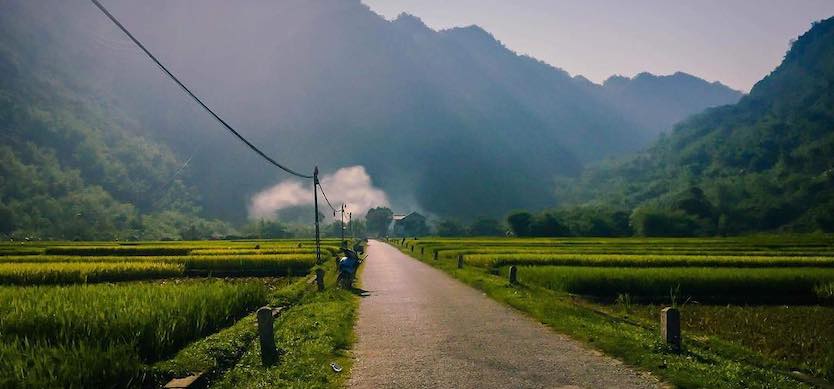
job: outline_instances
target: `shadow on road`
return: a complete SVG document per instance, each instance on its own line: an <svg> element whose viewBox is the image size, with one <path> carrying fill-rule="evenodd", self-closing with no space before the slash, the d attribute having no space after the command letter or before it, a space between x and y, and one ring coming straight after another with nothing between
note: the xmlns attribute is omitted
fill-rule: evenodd
<svg viewBox="0 0 834 389"><path fill-rule="evenodd" d="M371 292L360 288L352 287L348 290L348 291L358 296L362 297L366 297L370 296Z"/></svg>

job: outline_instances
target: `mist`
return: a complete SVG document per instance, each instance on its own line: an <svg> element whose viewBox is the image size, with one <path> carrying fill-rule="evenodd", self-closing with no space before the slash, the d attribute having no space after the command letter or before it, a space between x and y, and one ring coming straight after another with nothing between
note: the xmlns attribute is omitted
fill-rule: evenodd
<svg viewBox="0 0 834 389"><path fill-rule="evenodd" d="M374 187L371 178L363 166L353 166L339 169L335 173L322 176L320 181L331 204L338 209L342 203L346 204L346 211L354 213L357 218L364 218L368 209L379 206L390 206L388 197L384 191ZM256 194L252 197L248 208L250 219L274 219L280 210L294 207L312 205L313 197L310 183L292 179L281 182ZM319 208L322 213L330 213L329 206L324 198L319 194Z"/></svg>
<svg viewBox="0 0 834 389"><path fill-rule="evenodd" d="M112 0L107 5L146 46L227 122L273 158L297 171L311 173L313 166L362 166L389 203L404 212L417 209L443 217L473 220L480 216L503 217L512 209L543 209L557 205L552 184L561 177L579 175L586 165L639 150L679 119L706 107L734 102L741 95L725 87L686 77L624 79L610 85L598 85L527 56L519 55L478 26L435 31L410 14L388 21L357 0L305 0L233 2L206 0L128 2ZM210 119L89 3L82 0L9 1L0 4L16 52L38 47L26 56L26 68L91 100L133 136L153 143L181 162L194 156L180 179L199 198L200 215L235 222L304 204L302 186L281 180L281 175ZM117 195L118 200L132 201L143 194ZM259 200L266 187L278 194ZM333 187L331 191L349 193L353 188ZM149 205L143 212L161 211Z"/></svg>

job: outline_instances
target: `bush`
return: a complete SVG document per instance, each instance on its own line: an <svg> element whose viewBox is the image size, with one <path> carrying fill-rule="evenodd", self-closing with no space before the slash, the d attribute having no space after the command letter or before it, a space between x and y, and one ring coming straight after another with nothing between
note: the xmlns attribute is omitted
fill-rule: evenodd
<svg viewBox="0 0 834 389"><path fill-rule="evenodd" d="M534 217L530 225L530 231L532 236L541 237L559 237L570 236L570 230L555 214L549 213L543 213L545 214L538 215Z"/></svg>
<svg viewBox="0 0 834 389"><path fill-rule="evenodd" d="M528 212L518 212L511 214L507 217L507 221L514 235L518 237L526 237L531 236L531 226L533 219L533 215Z"/></svg>

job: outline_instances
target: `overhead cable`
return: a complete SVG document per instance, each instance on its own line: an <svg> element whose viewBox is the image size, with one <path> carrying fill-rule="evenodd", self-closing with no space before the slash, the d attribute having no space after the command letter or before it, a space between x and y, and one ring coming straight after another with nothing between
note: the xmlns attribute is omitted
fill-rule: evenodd
<svg viewBox="0 0 834 389"><path fill-rule="evenodd" d="M303 178L310 179L314 176L299 173L279 163L267 155L244 137L210 108L187 87L171 72L136 38L97 0L91 0L93 4L97 7L124 33L157 65L182 89L204 109L215 119L220 123L235 136L252 150L272 164L288 173Z"/></svg>

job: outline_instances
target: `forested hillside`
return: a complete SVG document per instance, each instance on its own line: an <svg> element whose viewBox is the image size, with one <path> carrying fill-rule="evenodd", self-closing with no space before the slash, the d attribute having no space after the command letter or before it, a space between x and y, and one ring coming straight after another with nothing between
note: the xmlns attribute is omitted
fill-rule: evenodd
<svg viewBox="0 0 834 389"><path fill-rule="evenodd" d="M562 198L569 203L587 203L588 198L596 199L592 203L627 209L636 208L630 218L637 233L652 235L731 234L755 231L789 230L806 231L821 230L834 232L834 79L834 18L819 22L793 43L782 64L760 82L736 105L710 109L679 124L671 134L637 157L595 168L582 176L578 186L566 185L560 188Z"/></svg>
<svg viewBox="0 0 834 389"><path fill-rule="evenodd" d="M126 127L135 126L124 115L94 96L90 89L68 83L72 69L64 68L32 49L33 44L42 47L46 53L55 52L50 40L39 34L20 35L20 20L12 20L5 13L0 16L0 131L3 140L0 146L0 233L22 239L144 239L178 238L193 226L202 230L223 230L220 222L207 222L195 217L198 211L196 191L174 175L181 164L172 154L169 148L127 131Z"/></svg>
<svg viewBox="0 0 834 389"><path fill-rule="evenodd" d="M221 1L156 1L111 3L112 11L206 102L268 153L298 170L309 171L317 163L326 175L346 166L363 165L377 186L385 191L396 209L418 209L434 215L470 219L483 215L498 217L515 208L540 209L554 205L553 184L559 177L576 176L587 163L632 152L650 143L666 124L707 107L735 102L739 93L696 78L658 77L639 76L619 86L597 85L530 57L516 54L478 26L434 31L409 14L389 22L356 0L285 1L242 5ZM3 173L1 186L4 233L53 238L99 238L140 236L156 229L147 237L178 237L193 224L208 235L224 228L192 217L217 218L239 225L246 222L247 206L254 194L288 177L250 153L203 113L86 0L32 2L9 0L0 2L0 84Z"/></svg>

